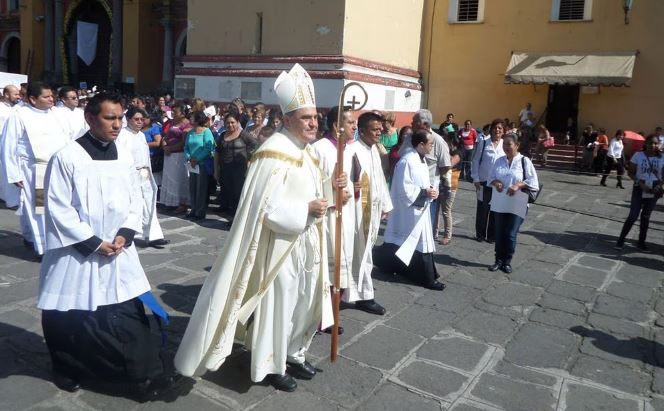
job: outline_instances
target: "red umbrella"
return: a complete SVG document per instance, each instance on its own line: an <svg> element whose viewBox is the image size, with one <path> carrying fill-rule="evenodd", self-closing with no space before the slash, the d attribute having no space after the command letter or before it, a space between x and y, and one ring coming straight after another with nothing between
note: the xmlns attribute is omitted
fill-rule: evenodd
<svg viewBox="0 0 664 411"><path fill-rule="evenodd" d="M628 158L636 152L642 150L644 146L645 141L645 137L635 132L627 130L625 132L624 143L625 153Z"/></svg>

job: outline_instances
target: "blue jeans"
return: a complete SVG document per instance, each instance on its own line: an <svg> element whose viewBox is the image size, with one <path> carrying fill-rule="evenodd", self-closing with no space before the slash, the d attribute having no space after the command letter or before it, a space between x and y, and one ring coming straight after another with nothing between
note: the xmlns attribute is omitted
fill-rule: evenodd
<svg viewBox="0 0 664 411"><path fill-rule="evenodd" d="M438 235L438 228L437 230L438 225L439 207L439 201L437 200L433 200L435 201L430 202L429 207L431 217L431 221L433 230L433 234L436 239Z"/></svg>
<svg viewBox="0 0 664 411"><path fill-rule="evenodd" d="M514 214L508 213L502 213L494 212L495 244L495 256L496 262L501 262L504 264L511 264L511 261L516 248L517 240L517 234L524 219Z"/></svg>

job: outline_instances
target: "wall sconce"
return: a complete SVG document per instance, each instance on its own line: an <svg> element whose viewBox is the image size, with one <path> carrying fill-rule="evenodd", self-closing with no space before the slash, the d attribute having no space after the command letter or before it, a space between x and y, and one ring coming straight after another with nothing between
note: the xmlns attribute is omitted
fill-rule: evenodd
<svg viewBox="0 0 664 411"><path fill-rule="evenodd" d="M411 96L411 94L410 90L407 90L405 93L405 97L407 98Z"/></svg>
<svg viewBox="0 0 664 411"><path fill-rule="evenodd" d="M629 24L629 14L633 7L633 4L634 0L623 0L624 21L625 25Z"/></svg>

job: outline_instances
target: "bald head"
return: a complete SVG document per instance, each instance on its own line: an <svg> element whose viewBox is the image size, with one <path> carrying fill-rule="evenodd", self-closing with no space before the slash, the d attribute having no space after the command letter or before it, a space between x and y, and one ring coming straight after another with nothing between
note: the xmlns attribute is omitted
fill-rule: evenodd
<svg viewBox="0 0 664 411"><path fill-rule="evenodd" d="M14 105L19 101L21 97L19 88L13 85L6 85L3 90L3 94L4 100L8 103L13 106Z"/></svg>

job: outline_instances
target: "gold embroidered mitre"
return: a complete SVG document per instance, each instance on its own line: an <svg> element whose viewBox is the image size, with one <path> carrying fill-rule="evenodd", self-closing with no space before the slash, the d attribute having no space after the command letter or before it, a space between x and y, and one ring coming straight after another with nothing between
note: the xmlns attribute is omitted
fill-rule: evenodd
<svg viewBox="0 0 664 411"><path fill-rule="evenodd" d="M313 81L303 67L296 63L288 73L282 72L275 82L274 89L283 113L285 114L301 108L315 108L316 106Z"/></svg>

